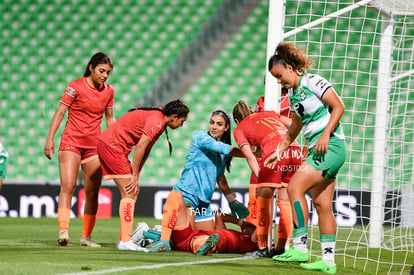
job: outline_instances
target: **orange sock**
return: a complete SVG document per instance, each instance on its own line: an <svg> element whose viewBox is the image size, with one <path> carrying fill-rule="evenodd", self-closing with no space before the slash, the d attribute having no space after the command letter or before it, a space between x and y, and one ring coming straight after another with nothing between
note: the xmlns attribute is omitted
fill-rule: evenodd
<svg viewBox="0 0 414 275"><path fill-rule="evenodd" d="M267 199L262 197L258 197L257 200L258 219L257 224L258 246L259 250L268 246L268 234L270 222L270 213L269 209L272 199Z"/></svg>
<svg viewBox="0 0 414 275"><path fill-rule="evenodd" d="M67 208L58 208L58 217L59 231L68 231L69 226L71 209Z"/></svg>
<svg viewBox="0 0 414 275"><path fill-rule="evenodd" d="M293 229L293 224L291 206L289 201L281 200L277 200L278 206L280 210L280 215L278 231L278 241L276 247L283 248L285 247L286 243L292 235Z"/></svg>
<svg viewBox="0 0 414 275"><path fill-rule="evenodd" d="M120 225L121 228L120 233L120 239L122 242L126 242L130 240L133 228L133 222L135 203L136 201L130 198L123 198L125 199L121 199L119 207Z"/></svg>
<svg viewBox="0 0 414 275"><path fill-rule="evenodd" d="M246 218L246 222L249 222L257 226L257 204L256 199L257 201L256 194L256 184L250 184L249 189L249 200L248 205L247 207L250 213Z"/></svg>
<svg viewBox="0 0 414 275"><path fill-rule="evenodd" d="M174 190L169 193L169 194L166 201L165 206L164 204L162 223L162 230L160 239L169 241L171 237L174 226L177 219L178 214L178 210L180 206L180 201L182 201L182 194L178 191Z"/></svg>
<svg viewBox="0 0 414 275"><path fill-rule="evenodd" d="M94 215L84 214L83 223L83 227L82 238L90 237L94 228L96 221L96 215Z"/></svg>

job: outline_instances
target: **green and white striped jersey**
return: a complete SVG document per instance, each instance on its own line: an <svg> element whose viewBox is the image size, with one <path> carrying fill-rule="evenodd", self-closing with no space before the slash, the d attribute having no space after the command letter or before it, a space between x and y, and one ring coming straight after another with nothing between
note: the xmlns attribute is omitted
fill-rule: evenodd
<svg viewBox="0 0 414 275"><path fill-rule="evenodd" d="M1 142L0 145L0 179L1 179L5 178L7 169L7 163L8 153L2 144Z"/></svg>
<svg viewBox="0 0 414 275"><path fill-rule="evenodd" d="M306 74L301 77L297 90L294 92L292 88L288 90L288 94L290 103L290 110L299 116L303 123L303 133L310 147L314 146L327 125L331 116L329 106L324 103L322 99L323 95L332 85L324 78L318 75ZM332 134L341 139L345 139L341 125L339 123Z"/></svg>

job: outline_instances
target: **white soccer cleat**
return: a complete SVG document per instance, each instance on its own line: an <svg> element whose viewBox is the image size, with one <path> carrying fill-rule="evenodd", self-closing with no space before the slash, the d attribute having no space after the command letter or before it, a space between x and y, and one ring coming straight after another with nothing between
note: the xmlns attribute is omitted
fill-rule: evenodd
<svg viewBox="0 0 414 275"><path fill-rule="evenodd" d="M67 244L68 244L70 240L69 235L67 231L60 231L59 234L58 245L61 246L67 246Z"/></svg>
<svg viewBox="0 0 414 275"><path fill-rule="evenodd" d="M145 238L143 234L144 231L148 231L149 227L147 223L143 222L139 222L138 224L137 222L137 226L136 228L132 233L131 237L131 241L137 244Z"/></svg>
<svg viewBox="0 0 414 275"><path fill-rule="evenodd" d="M120 242L117 245L117 249L120 250L125 250L136 251L147 252L147 249L139 246L139 245L136 244L131 240L127 242L118 241Z"/></svg>
<svg viewBox="0 0 414 275"><path fill-rule="evenodd" d="M102 246L98 244L89 236L90 237L82 238L80 240L80 244L81 246L96 247L100 247Z"/></svg>

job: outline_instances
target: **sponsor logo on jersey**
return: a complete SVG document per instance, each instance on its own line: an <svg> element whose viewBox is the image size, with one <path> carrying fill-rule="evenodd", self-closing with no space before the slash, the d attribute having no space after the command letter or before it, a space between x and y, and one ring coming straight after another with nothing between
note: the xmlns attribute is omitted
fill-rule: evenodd
<svg viewBox="0 0 414 275"><path fill-rule="evenodd" d="M301 90L300 92L300 96L301 100L304 100L306 98L306 94L305 94L304 90Z"/></svg>
<svg viewBox="0 0 414 275"><path fill-rule="evenodd" d="M76 90L70 87L69 86L67 92L68 96L74 97L76 93Z"/></svg>

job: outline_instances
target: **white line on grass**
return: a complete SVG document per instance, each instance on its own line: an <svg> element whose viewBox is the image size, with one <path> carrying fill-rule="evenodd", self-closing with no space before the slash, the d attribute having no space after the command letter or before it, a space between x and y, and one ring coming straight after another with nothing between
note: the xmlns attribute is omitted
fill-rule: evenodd
<svg viewBox="0 0 414 275"><path fill-rule="evenodd" d="M167 267L176 266L193 265L213 263L217 263L222 262L235 260L239 261L240 260L246 260L255 259L254 257L248 256L244 256L242 257L229 258L219 259L215 259L203 261L184 262L176 263L170 263L150 265L139 266L125 267L121 267L94 271L84 272L66 273L61 275L82 275L103 274L114 273L126 271L145 269L151 269Z"/></svg>

